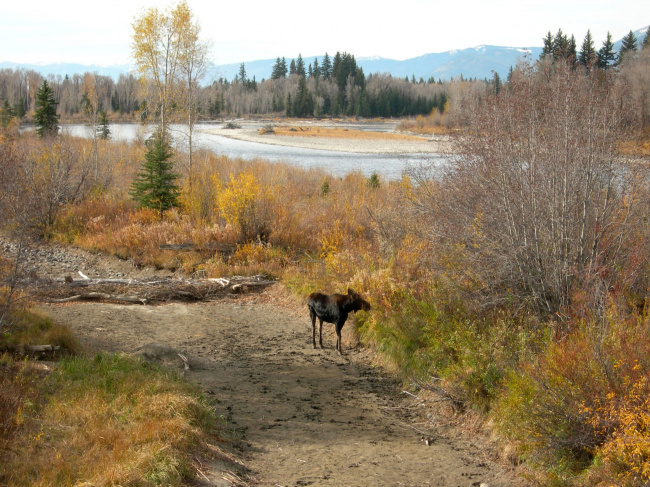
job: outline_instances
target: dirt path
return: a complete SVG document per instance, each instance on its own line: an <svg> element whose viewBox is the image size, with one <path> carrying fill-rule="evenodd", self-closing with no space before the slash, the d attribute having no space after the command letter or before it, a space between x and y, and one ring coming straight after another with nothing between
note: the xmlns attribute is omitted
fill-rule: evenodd
<svg viewBox="0 0 650 487"><path fill-rule="evenodd" d="M360 351L350 350L349 339L344 341L347 354L341 358L335 353L333 332L329 330L324 351L311 349L310 327L307 313L298 314L271 302L260 302L259 296L200 304L172 304L153 307L109 304L46 305L49 314L72 327L83 342L92 349L154 355L173 366L182 367L182 361L169 351L178 351L187 355L192 366L187 378L198 382L216 401L218 411L225 416L239 439L237 446L250 472L250 484L298 486L303 485L362 486L374 485L439 486L506 485L501 472L467 441L451 438L423 418L426 408L418 407L419 402L401 392L396 383L369 364ZM422 441L422 432L434 439L430 447Z"/></svg>
<svg viewBox="0 0 650 487"><path fill-rule="evenodd" d="M186 355L191 365L187 378L199 383L233 431L237 453L249 469L241 474L248 484L276 486L447 486L514 485L507 470L490 461L486 452L455 431L441 426L441 422L423 402L405 393L391 377L371 365L363 351L352 347L351 322L343 330L344 357L338 356L334 349L335 338L332 326L327 327L323 350L313 350L311 344L311 327L306 310L289 304L276 285L263 293L198 304L171 304L156 306L123 305L103 303L82 303L42 306L53 318L70 326L89 351L127 352L142 355L183 370L183 363L176 352ZM213 485L226 485L216 464L209 475ZM76 251L74 266L88 265L83 254ZM38 263L41 253L33 252L33 261ZM106 261L101 269L93 269L100 275L105 271ZM423 435L432 441L429 447L423 440ZM45 258L51 257L51 251L45 251Z"/></svg>

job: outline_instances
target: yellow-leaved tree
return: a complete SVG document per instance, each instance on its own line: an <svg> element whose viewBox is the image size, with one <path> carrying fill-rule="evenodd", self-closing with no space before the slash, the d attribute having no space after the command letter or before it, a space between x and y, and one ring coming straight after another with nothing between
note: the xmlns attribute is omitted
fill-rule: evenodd
<svg viewBox="0 0 650 487"><path fill-rule="evenodd" d="M217 204L223 218L240 232L241 239L245 241L251 241L257 238L264 241L268 236L270 229L270 214L271 192L269 188L258 181L252 171L245 171L236 176L230 174L230 181L217 194Z"/></svg>
<svg viewBox="0 0 650 487"><path fill-rule="evenodd" d="M162 11L155 7L147 9L133 21L132 56L141 81L142 95L147 102L148 115L157 117L160 133L165 133L167 127L172 120L173 110L189 110L196 109L190 92L195 90L200 79L205 73L207 54L207 46L199 41L199 25L194 21L193 14L186 1L182 0L175 6Z"/></svg>

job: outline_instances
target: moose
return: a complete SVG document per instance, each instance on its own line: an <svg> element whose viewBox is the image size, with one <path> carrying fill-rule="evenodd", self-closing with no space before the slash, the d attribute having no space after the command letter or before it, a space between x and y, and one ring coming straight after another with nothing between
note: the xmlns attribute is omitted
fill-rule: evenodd
<svg viewBox="0 0 650 487"><path fill-rule="evenodd" d="M308 299L308 305L312 326L313 347L316 348L316 318L318 318L320 323L319 332L319 339L320 347L323 348L322 337L322 330L323 322L334 323L337 336L336 349L340 356L342 355L341 336L341 331L347 319L350 312L355 312L360 310L369 311L371 305L349 287L347 295L337 294L328 295L321 293L312 293Z"/></svg>

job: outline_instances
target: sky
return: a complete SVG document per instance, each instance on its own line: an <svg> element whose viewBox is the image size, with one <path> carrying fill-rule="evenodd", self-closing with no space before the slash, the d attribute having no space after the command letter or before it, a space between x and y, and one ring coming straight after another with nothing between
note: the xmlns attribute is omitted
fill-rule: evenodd
<svg viewBox="0 0 650 487"><path fill-rule="evenodd" d="M579 47L589 28L598 50L610 31L615 42L630 31L650 25L650 0L546 0L542 1L516 0L495 1L475 0L329 0L322 2L299 0L186 0L201 27L202 39L211 42L211 61L218 65L267 59L319 56L325 53L348 52L358 58L372 56L403 60L430 53L487 45L518 47L543 46L542 38L550 31L575 35ZM173 1L137 0L32 0L25 3L15 0L3 0L0 4L0 61L29 64L73 63L102 66L131 64L130 48L133 20L151 6L165 9L177 3Z"/></svg>

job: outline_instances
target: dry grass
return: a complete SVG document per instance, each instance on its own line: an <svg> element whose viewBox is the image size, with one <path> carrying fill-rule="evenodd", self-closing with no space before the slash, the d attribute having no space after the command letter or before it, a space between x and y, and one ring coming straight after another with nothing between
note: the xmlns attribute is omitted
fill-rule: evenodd
<svg viewBox="0 0 650 487"><path fill-rule="evenodd" d="M330 138L365 140L387 140L410 141L422 141L421 137L411 135L383 132L366 131L343 128L292 126L277 126L273 128L273 135Z"/></svg>
<svg viewBox="0 0 650 487"><path fill-rule="evenodd" d="M187 485L196 475L195 455L212 455L220 451L212 444L217 440L217 419L212 410L198 394L196 389L172 373L123 356L99 355L93 359L77 358L61 362L40 385L40 399L18 409L21 421L12 439L11 448L0 451L0 483L7 486L92 485Z"/></svg>
<svg viewBox="0 0 650 487"><path fill-rule="evenodd" d="M446 117L435 108L430 115L425 116L419 115L414 119L407 119L403 120L398 124L397 129L399 131L409 132L424 135L446 135L452 133L446 123Z"/></svg>

